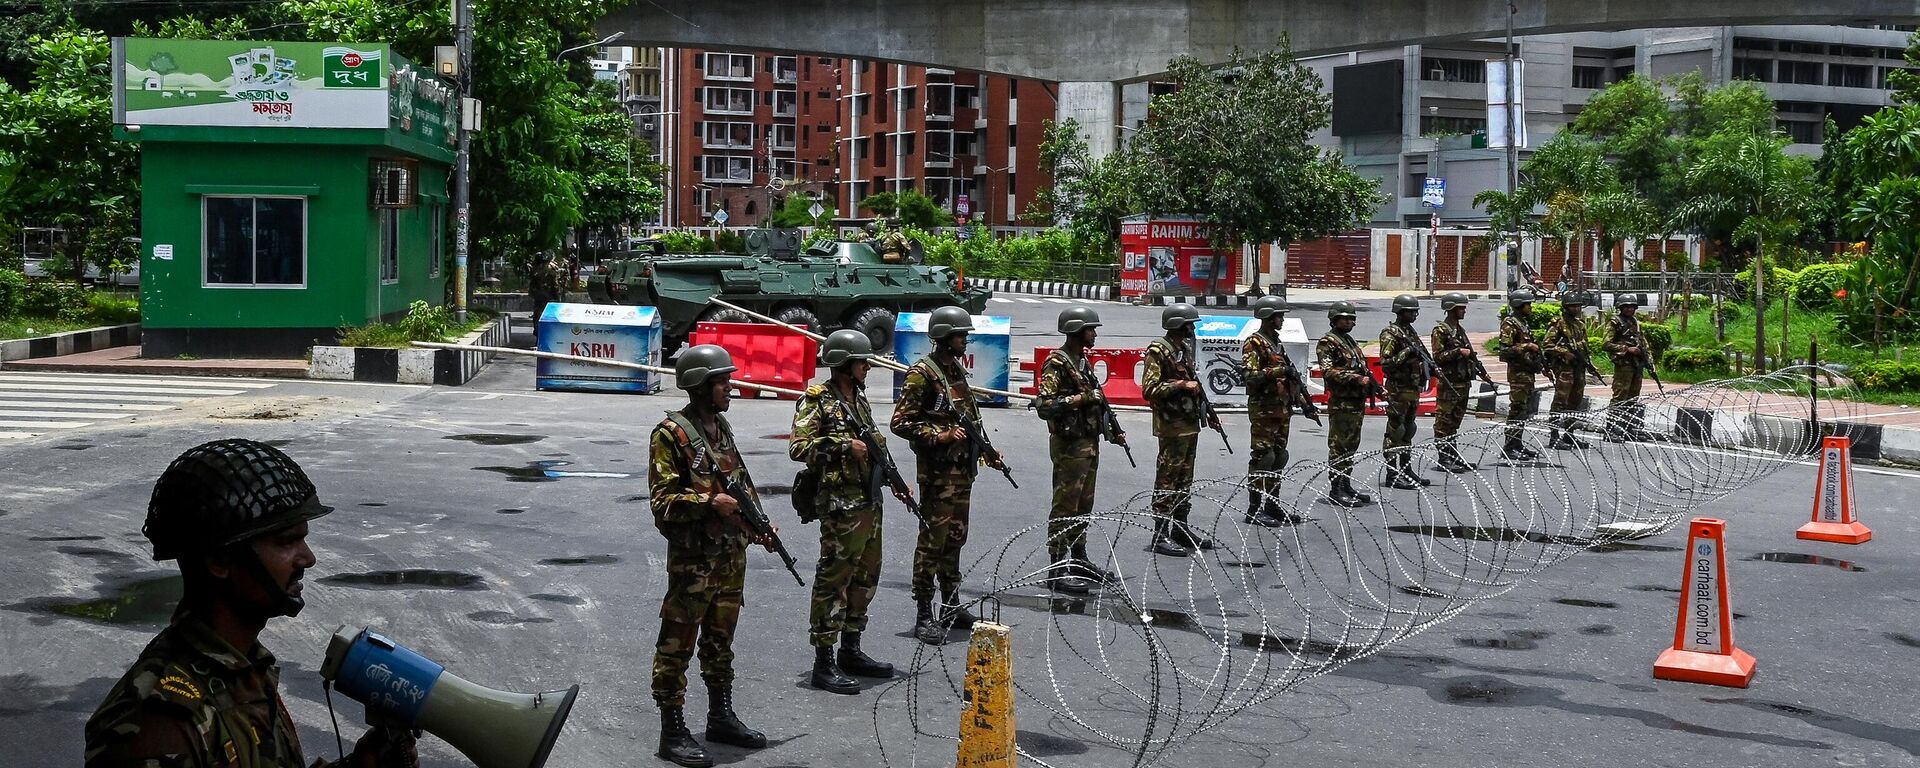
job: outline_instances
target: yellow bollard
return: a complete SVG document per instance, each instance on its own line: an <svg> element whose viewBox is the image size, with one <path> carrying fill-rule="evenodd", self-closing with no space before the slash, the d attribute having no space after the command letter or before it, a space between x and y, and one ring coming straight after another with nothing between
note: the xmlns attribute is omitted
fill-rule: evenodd
<svg viewBox="0 0 1920 768"><path fill-rule="evenodd" d="M1010 626L982 620L974 624L969 648L965 681L967 701L961 716L957 768L1015 768L1018 762L1015 747L1014 689L1011 682Z"/></svg>

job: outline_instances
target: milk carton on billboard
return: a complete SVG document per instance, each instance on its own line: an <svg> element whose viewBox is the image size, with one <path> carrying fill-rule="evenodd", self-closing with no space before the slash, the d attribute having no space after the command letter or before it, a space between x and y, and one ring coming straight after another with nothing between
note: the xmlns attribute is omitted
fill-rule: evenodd
<svg viewBox="0 0 1920 768"><path fill-rule="evenodd" d="M1251 316L1202 315L1194 326L1196 341L1196 372L1210 400L1217 406L1245 406L1247 399L1242 366L1242 346L1245 340L1258 331L1259 321Z"/></svg>
<svg viewBox="0 0 1920 768"><path fill-rule="evenodd" d="M969 334L969 341L963 361L971 385L1003 390L1009 389L1011 325L1009 317L976 315L972 317L973 330ZM929 315L925 313L901 313L897 318L894 339L894 355L902 364L911 365L932 352L933 345L927 333ZM897 401L904 383L905 373L895 373L893 395ZM1008 402L1006 396L994 396L982 398L981 402L1004 405Z"/></svg>
<svg viewBox="0 0 1920 768"><path fill-rule="evenodd" d="M654 307L559 303L548 303L539 320L537 331L537 347L539 351L660 366L661 321ZM541 357L537 364L536 387L543 390L577 390L652 393L661 390L662 375L640 370Z"/></svg>

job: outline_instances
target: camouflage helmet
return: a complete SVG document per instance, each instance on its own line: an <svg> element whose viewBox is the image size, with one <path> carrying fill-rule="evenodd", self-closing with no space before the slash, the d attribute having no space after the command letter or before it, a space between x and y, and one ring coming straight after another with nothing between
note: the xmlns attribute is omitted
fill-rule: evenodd
<svg viewBox="0 0 1920 768"><path fill-rule="evenodd" d="M1531 304L1536 301L1536 296L1530 288L1522 287L1511 290L1507 296L1508 304L1517 306Z"/></svg>
<svg viewBox="0 0 1920 768"><path fill-rule="evenodd" d="M889 217L885 223L886 227L890 229L898 229L902 227L902 219L898 217Z"/></svg>
<svg viewBox="0 0 1920 768"><path fill-rule="evenodd" d="M1265 319L1277 314L1285 314L1289 309L1287 303L1281 296L1267 295L1256 300L1253 306L1254 316L1258 319Z"/></svg>
<svg viewBox="0 0 1920 768"><path fill-rule="evenodd" d="M682 351L676 363L676 386L683 390L693 390L707 383L712 377L727 374L737 370L728 351L718 345L701 344Z"/></svg>
<svg viewBox="0 0 1920 768"><path fill-rule="evenodd" d="M1392 310L1397 313L1403 311L1419 311L1419 301L1415 296L1408 294L1402 294L1395 297L1392 301Z"/></svg>
<svg viewBox="0 0 1920 768"><path fill-rule="evenodd" d="M1450 292L1442 297L1441 303L1443 310L1449 311L1457 307L1463 307L1468 306L1469 302L1468 298L1465 294L1457 292Z"/></svg>
<svg viewBox="0 0 1920 768"><path fill-rule="evenodd" d="M1340 318L1357 318L1357 314L1354 306L1351 302L1343 301L1336 301L1328 309L1327 316L1330 321Z"/></svg>
<svg viewBox="0 0 1920 768"><path fill-rule="evenodd" d="M208 553L325 515L333 510L319 502L315 487L295 461L273 446L247 439L228 439L201 444L182 453L164 470L154 486L142 532L154 546L153 559L163 561Z"/></svg>
<svg viewBox="0 0 1920 768"><path fill-rule="evenodd" d="M880 222L877 220L870 220L863 227L864 231L870 234L877 234L880 229Z"/></svg>
<svg viewBox="0 0 1920 768"><path fill-rule="evenodd" d="M971 316L965 308L957 306L944 306L935 309L930 313L928 321L928 334L930 339L937 341L944 339L954 333L963 333L973 331Z"/></svg>
<svg viewBox="0 0 1920 768"><path fill-rule="evenodd" d="M1190 304L1182 303L1176 303L1165 308L1162 312L1161 323L1163 330L1173 330L1185 327L1199 319L1200 315L1197 309Z"/></svg>
<svg viewBox="0 0 1920 768"><path fill-rule="evenodd" d="M1570 309L1577 310L1587 305L1588 300L1585 294L1577 291L1567 293L1562 296L1560 301L1563 311Z"/></svg>
<svg viewBox="0 0 1920 768"><path fill-rule="evenodd" d="M874 357L871 340L862 332L851 329L841 329L834 332L827 337L820 347L820 356L821 364L830 368L835 368L853 361L868 360Z"/></svg>
<svg viewBox="0 0 1920 768"><path fill-rule="evenodd" d="M1617 294L1615 300L1615 307L1631 306L1637 308L1641 306L1641 300L1638 294L1630 293L1625 293L1621 294Z"/></svg>
<svg viewBox="0 0 1920 768"><path fill-rule="evenodd" d="M1058 332L1065 334L1075 334L1087 328L1100 327L1102 323L1097 314L1092 308L1084 306L1073 306L1062 311L1058 316L1057 325Z"/></svg>

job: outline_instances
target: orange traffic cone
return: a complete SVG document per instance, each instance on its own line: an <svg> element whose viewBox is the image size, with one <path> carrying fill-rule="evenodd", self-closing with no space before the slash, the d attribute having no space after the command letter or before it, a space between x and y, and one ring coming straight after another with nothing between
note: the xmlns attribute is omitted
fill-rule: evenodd
<svg viewBox="0 0 1920 768"><path fill-rule="evenodd" d="M1742 688L1747 687L1755 672L1756 659L1734 644L1730 593L1725 578L1724 521L1710 518L1695 518L1690 524L1682 596L1673 647L1661 653L1654 666L1654 678Z"/></svg>
<svg viewBox="0 0 1920 768"><path fill-rule="evenodd" d="M1811 521L1797 529L1796 538L1847 544L1859 544L1871 540L1872 531L1855 519L1852 502L1851 477L1850 438L1845 436L1824 437Z"/></svg>

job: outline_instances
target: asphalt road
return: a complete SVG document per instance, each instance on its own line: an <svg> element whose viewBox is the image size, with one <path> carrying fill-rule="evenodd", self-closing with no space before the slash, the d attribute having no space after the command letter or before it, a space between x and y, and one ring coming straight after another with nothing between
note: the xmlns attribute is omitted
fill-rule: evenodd
<svg viewBox="0 0 1920 768"><path fill-rule="evenodd" d="M266 392L0 445L0 735L11 766L77 765L85 717L170 611L168 565L151 562L139 530L152 481L177 452L204 440L237 435L275 441L306 467L335 513L316 522L305 613L271 624L263 639L282 661L286 699L310 758L333 755L332 730L315 670L327 639L339 625L374 625L472 681L524 692L582 684L583 692L550 766L651 765L657 730L647 682L665 555L644 501L645 434L680 398L533 391L531 364L508 359L462 389L286 383ZM1919 486L1909 472L1860 471L1855 496L1877 538L1862 547L1795 541L1791 531L1808 516L1814 469L1791 466L1697 512L1728 519L1731 551L1814 555L1829 561L1731 560L1739 644L1761 660L1752 688L1737 690L1652 680L1652 660L1673 638L1681 533L1645 540L1649 547L1580 554L1430 630L1244 711L1171 754L1181 763L1233 766L1358 764L1391 766L1584 765L1920 765L1920 728L1912 720L1912 670L1920 665ZM738 647L740 714L775 740L765 752L714 749L721 763L745 766L881 765L876 744L885 740L889 765L951 764L952 742L901 739L902 686L843 697L807 688L806 595L767 553L754 553ZM1048 472L1043 425L1022 411L990 410L986 419L1024 488L988 474L976 485L970 558L1045 517ZM748 460L807 575L818 546L777 493L796 467L784 457L791 402L737 401L731 415ZM914 652L907 574L914 525L890 505L884 571L867 644L872 653L904 665ZM1052 766L1126 765L1129 758L1022 696L1018 742ZM1015 676L1036 686L1047 669L1033 638L1044 636L1048 614L1011 606L1004 617L1015 628ZM1099 506L1121 505L1152 482L1109 449L1101 464ZM1158 309L1100 304L1107 339L1142 342L1156 333ZM1016 353L1045 339L1059 305L1018 303L989 310L1016 318ZM1198 476L1238 476L1245 465L1203 435ZM1296 423L1295 460L1325 458L1323 429ZM1153 441L1145 414L1121 414L1145 466ZM465 764L444 742L426 739L423 765ZM1370 300L1359 323L1364 334L1386 322L1385 301ZM349 743L359 730L358 706L337 697ZM1311 334L1324 329L1323 306L1300 309ZM922 727L952 729L959 712L948 709ZM1245 420L1229 414L1228 431L1244 447ZM1369 418L1363 446L1378 446L1380 423ZM696 680L689 708L697 729L702 698ZM937 671L924 690L945 695Z"/></svg>

